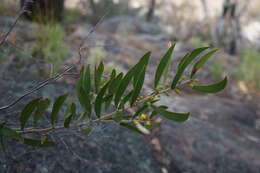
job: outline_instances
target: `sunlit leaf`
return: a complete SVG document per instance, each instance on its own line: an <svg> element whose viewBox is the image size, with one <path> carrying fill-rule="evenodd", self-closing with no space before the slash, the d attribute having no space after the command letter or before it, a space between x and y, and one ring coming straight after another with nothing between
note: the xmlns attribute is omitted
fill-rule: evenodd
<svg viewBox="0 0 260 173"><path fill-rule="evenodd" d="M196 91L198 91L204 93L216 93L222 91L226 86L228 81L226 76L223 80L217 83L209 85L203 85L193 86L192 89Z"/></svg>
<svg viewBox="0 0 260 173"><path fill-rule="evenodd" d="M192 69L190 77L193 78L193 77L198 70L207 62L210 57L212 57L212 55L218 50L216 49L214 50L213 50L209 52L203 56L201 58L193 67L193 69Z"/></svg>
<svg viewBox="0 0 260 173"><path fill-rule="evenodd" d="M39 100L42 98L39 98L35 99L29 102L23 109L21 113L20 119L21 129L23 130L26 124L33 112L36 108L39 102Z"/></svg>
<svg viewBox="0 0 260 173"><path fill-rule="evenodd" d="M174 43L168 50L161 60L157 68L155 75L154 84L154 88L156 88L160 81L161 77L166 69L166 68L170 62L172 55L175 45Z"/></svg>
<svg viewBox="0 0 260 173"><path fill-rule="evenodd" d="M68 95L69 94L64 94L66 95L59 96L55 101L53 105L51 116L51 123L53 127L54 127L57 120L57 118L58 114L66 99Z"/></svg>

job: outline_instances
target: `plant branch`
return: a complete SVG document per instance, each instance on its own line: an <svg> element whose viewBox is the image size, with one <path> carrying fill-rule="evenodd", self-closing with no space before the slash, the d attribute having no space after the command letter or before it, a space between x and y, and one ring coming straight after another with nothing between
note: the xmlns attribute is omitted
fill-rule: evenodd
<svg viewBox="0 0 260 173"><path fill-rule="evenodd" d="M52 131L60 130L64 130L66 128L63 126L58 126L56 127L52 127L41 129L29 129L21 131L17 131L17 133L21 134L38 133L44 133ZM97 119L89 121L91 122L90 123L105 122L109 122L112 120L107 120L105 119L111 118L118 113L129 109L134 107L130 106L126 107L128 108L120 109L115 111L104 115ZM142 100L137 101L137 102L135 105L141 104L149 100L154 97L154 96L163 94L173 90L174 89L168 88L167 88L160 91L155 91L141 99ZM181 85L185 85L191 82L189 81L191 80L187 80L180 84L179 85L178 87L183 86ZM88 124L89 122L88 123L84 122L85 123L78 124L75 126L80 127ZM133 119L134 120L130 120L122 121L123 122L129 123L130 122L137 121Z"/></svg>

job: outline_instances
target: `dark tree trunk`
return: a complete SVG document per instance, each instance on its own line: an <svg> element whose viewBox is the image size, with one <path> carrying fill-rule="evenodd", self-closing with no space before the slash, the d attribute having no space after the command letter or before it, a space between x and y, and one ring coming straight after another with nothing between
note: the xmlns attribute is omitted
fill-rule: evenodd
<svg viewBox="0 0 260 173"><path fill-rule="evenodd" d="M218 44L219 44L225 47L226 51L231 55L233 55L237 54L238 49L237 48L238 42L240 35L240 28L239 17L237 14L237 8L238 4L237 1L233 0L225 0L223 6L223 8L221 16L218 24L216 30L217 28L216 33Z"/></svg>
<svg viewBox="0 0 260 173"><path fill-rule="evenodd" d="M61 21L63 16L64 6L64 1L66 0L34 0L30 1L26 0L20 0L21 9L22 8L29 12L25 12L25 16L27 19L43 23L55 22L56 21Z"/></svg>
<svg viewBox="0 0 260 173"><path fill-rule="evenodd" d="M146 18L147 21L149 22L153 20L155 8L156 2L156 0L150 0L150 3L148 12Z"/></svg>

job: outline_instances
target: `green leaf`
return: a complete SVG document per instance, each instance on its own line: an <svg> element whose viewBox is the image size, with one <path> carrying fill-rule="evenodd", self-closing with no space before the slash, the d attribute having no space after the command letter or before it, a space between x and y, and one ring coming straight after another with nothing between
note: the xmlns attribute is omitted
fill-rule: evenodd
<svg viewBox="0 0 260 173"><path fill-rule="evenodd" d="M90 128L87 128L83 129L79 132L85 135L87 135L91 133L92 129Z"/></svg>
<svg viewBox="0 0 260 173"><path fill-rule="evenodd" d="M138 128L133 125L126 123L120 123L120 125L134 132L144 135Z"/></svg>
<svg viewBox="0 0 260 173"><path fill-rule="evenodd" d="M46 140L44 141L36 139L26 138L24 138L24 142L22 142L26 145L32 146L35 147L50 147L56 145L56 143L51 141Z"/></svg>
<svg viewBox="0 0 260 173"><path fill-rule="evenodd" d="M183 58L180 63L179 62L178 68L182 68L182 66L186 66L187 67L192 61L193 60L200 54L204 51L210 47L202 47L200 48L194 49L190 54L189 52L189 56L187 58Z"/></svg>
<svg viewBox="0 0 260 173"><path fill-rule="evenodd" d="M111 73L110 78L112 79L116 78L116 70L114 68Z"/></svg>
<svg viewBox="0 0 260 173"><path fill-rule="evenodd" d="M69 128L71 121L73 117L73 114L71 114L65 118L64 122L64 126L65 128Z"/></svg>
<svg viewBox="0 0 260 173"><path fill-rule="evenodd" d="M214 49L216 50L213 50L209 52L203 56L201 58L193 67L192 71L191 72L190 78L194 78L193 77L198 70L207 62L210 57L212 57L212 55L219 49Z"/></svg>
<svg viewBox="0 0 260 173"><path fill-rule="evenodd" d="M125 96L124 96L119 105L119 109L124 109L125 104L129 101L133 93L133 90L131 91Z"/></svg>
<svg viewBox="0 0 260 173"><path fill-rule="evenodd" d="M171 85L171 89L175 89L179 81L188 65L201 53L205 50L209 48L210 47L204 47L196 49L189 54L188 52L184 57L183 57L178 66L178 68L175 76L173 81Z"/></svg>
<svg viewBox="0 0 260 173"><path fill-rule="evenodd" d="M42 99L40 100L39 101L35 112L34 119L34 124L36 124L43 114L47 109L49 106L51 102L49 99Z"/></svg>
<svg viewBox="0 0 260 173"><path fill-rule="evenodd" d="M228 81L226 76L223 80L217 83L209 85L205 85L193 86L192 89L196 91L198 91L204 93L216 93L222 90L226 87Z"/></svg>
<svg viewBox="0 0 260 173"><path fill-rule="evenodd" d="M95 77L95 87L97 93L99 90L102 78L102 75L104 71L104 65L102 61L101 61L97 69L95 69L95 75L94 73Z"/></svg>
<svg viewBox="0 0 260 173"><path fill-rule="evenodd" d="M133 106L133 105L137 99L140 93L144 83L145 77L146 67L148 66L144 66L142 71L139 73L139 77L137 81L135 86L134 87L131 100L131 106Z"/></svg>
<svg viewBox="0 0 260 173"><path fill-rule="evenodd" d="M104 98L105 106L105 110L108 110L109 106L110 106L113 99L113 96L115 95L110 94Z"/></svg>
<svg viewBox="0 0 260 173"><path fill-rule="evenodd" d="M123 73L119 73L121 74L118 74L116 78L112 80L109 86L109 93L113 93L112 94L116 93L117 89L118 88L123 77Z"/></svg>
<svg viewBox="0 0 260 173"><path fill-rule="evenodd" d="M83 79L82 83L82 87L88 96L91 91L91 78L90 65L88 65L85 69L84 67Z"/></svg>
<svg viewBox="0 0 260 173"><path fill-rule="evenodd" d="M69 105L65 114L64 126L65 128L69 128L71 122L76 116L76 105L73 100L74 99L72 99Z"/></svg>
<svg viewBox="0 0 260 173"><path fill-rule="evenodd" d="M165 110L167 109L156 107L154 107L155 111L159 114L167 119L177 122L182 122L186 121L189 117L190 113L178 113Z"/></svg>
<svg viewBox="0 0 260 173"><path fill-rule="evenodd" d="M20 119L19 119L20 121L22 131L23 130L26 124L33 112L36 108L39 102L39 100L42 98L36 98L38 99L31 100L23 109L21 113Z"/></svg>
<svg viewBox="0 0 260 173"><path fill-rule="evenodd" d="M84 111L88 113L88 114L92 114L91 113L92 108L90 98L91 100L90 94L89 96L81 86L80 88L80 83L78 80L77 89L77 97L79 101L81 106L83 107Z"/></svg>
<svg viewBox="0 0 260 173"><path fill-rule="evenodd" d="M10 128L5 126L2 124L0 124L0 136L2 136L10 139L14 139L22 142L23 140L23 138L14 130Z"/></svg>
<svg viewBox="0 0 260 173"><path fill-rule="evenodd" d="M143 56L135 66L130 69L121 81L116 93L114 101L115 101L115 105L118 106L120 100L132 79L134 76L135 78L134 82L134 86L136 85L140 70L142 70L148 63L151 53L149 52Z"/></svg>
<svg viewBox="0 0 260 173"><path fill-rule="evenodd" d="M133 81L134 87L137 83L140 75L140 73L144 68L145 70L149 62L151 54L151 52L148 52L144 54L139 61L133 68L134 74L134 83Z"/></svg>
<svg viewBox="0 0 260 173"><path fill-rule="evenodd" d="M64 94L66 95L59 96L55 101L53 105L51 116L51 123L53 127L54 127L57 120L57 117L60 110L66 99L68 95L69 94Z"/></svg>
<svg viewBox="0 0 260 173"><path fill-rule="evenodd" d="M171 46L161 60L157 68L155 75L154 84L154 88L156 88L160 81L161 77L166 69L166 68L170 62L174 48L176 44L175 44Z"/></svg>
<svg viewBox="0 0 260 173"><path fill-rule="evenodd" d="M156 116L157 114L158 116L158 111L157 113L155 109L151 114L150 118L151 117L152 118ZM164 110L168 109L168 106L162 105L156 108L162 109L166 109ZM153 108L154 108L154 107L153 106Z"/></svg>
<svg viewBox="0 0 260 173"><path fill-rule="evenodd" d="M104 96L108 88L110 81L108 81L101 89L96 98L95 103L95 109L96 115L99 119L100 117L102 105L104 101Z"/></svg>

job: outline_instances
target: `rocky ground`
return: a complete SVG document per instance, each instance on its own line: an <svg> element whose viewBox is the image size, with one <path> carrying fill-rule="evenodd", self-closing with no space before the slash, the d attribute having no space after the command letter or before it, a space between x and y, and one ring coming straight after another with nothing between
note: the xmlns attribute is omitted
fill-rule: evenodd
<svg viewBox="0 0 260 173"><path fill-rule="evenodd" d="M233 90L230 86L224 93L228 93L228 97L223 93L216 96L191 94L188 90L180 96L163 97L161 103L169 106L172 110L189 111L193 114L189 121L179 124L166 121L149 137L140 136L114 124L100 124L95 126L93 132L88 136L80 135L74 131L65 131L55 134L58 145L52 148L32 148L9 141L6 152L0 150L0 172L21 173L45 173L49 172L66 173L76 172L111 173L160 173L255 173L260 171L260 108L257 99L253 101L245 101L234 96ZM148 90L157 60L167 48L169 37L160 33L160 28L126 17L111 19L102 23L94 34L88 40L87 45L92 45L102 44L102 50L95 48L95 51L105 53L104 61L123 70L134 64L145 51L150 50L154 51L146 86ZM5 69L0 78L0 93L2 97L0 105L5 105L22 94L29 88L41 81L33 60L20 66L14 57L10 62L0 64ZM67 63L76 61L78 41L86 36L90 27L89 25L76 24L67 27L68 36L66 41L71 45L70 58ZM40 95L51 97L73 90L72 79L67 79L53 84L33 96ZM36 26L21 22L13 34L14 41L23 44L30 44L33 40L30 31ZM0 121L4 120L16 126L16 119L19 115L19 110L24 101L14 108L5 112L0 112ZM191 48L180 43L176 49L176 62L183 53ZM97 53L87 50L85 54L94 57ZM201 76L210 81L206 70ZM0 23L8 23L9 19L5 21L0 19ZM23 26L27 26L25 30Z"/></svg>

